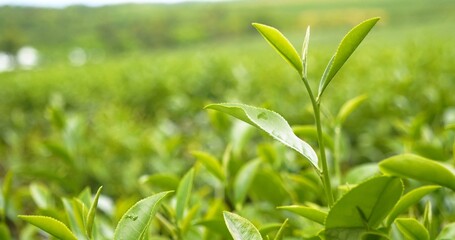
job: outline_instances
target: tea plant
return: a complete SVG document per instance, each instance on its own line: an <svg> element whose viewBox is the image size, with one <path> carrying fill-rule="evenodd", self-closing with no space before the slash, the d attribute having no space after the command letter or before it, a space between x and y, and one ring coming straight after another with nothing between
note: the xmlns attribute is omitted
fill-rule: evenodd
<svg viewBox="0 0 455 240"><path fill-rule="evenodd" d="M285 36L276 29L262 24L252 24L277 52L296 70L308 94L314 116L315 126L290 126L286 120L276 112L239 103L210 104L206 108L231 115L265 132L306 159L306 163L300 163L297 157L295 162L286 162L295 155L280 154L285 151L273 144L263 144L258 147L258 156L253 158L242 154L239 149L251 147L245 143L249 136L243 125L232 125L233 138L221 158L202 151L190 152L197 162L181 178L174 174L161 172L143 176L139 181L147 197L133 204L116 203L120 213L117 219L114 213L96 214L101 196L101 187L93 196L88 188L73 198L60 198L62 207L55 203L50 190L43 185L34 183L29 186L30 194L38 208L36 215L19 215L19 218L45 231L49 235L62 239L225 239L291 239L295 237L310 239L454 239L455 226L453 213L443 214L451 207L446 203L455 200L455 175L449 164L436 162L427 158L409 153L392 156L373 166L357 166L345 173L340 169L342 127L349 115L366 100L366 96L360 96L345 103L337 115L332 126L323 126L321 104L327 88L337 73L380 18L372 18L356 26L344 37L326 68L316 91L311 87L307 69L310 29L307 29L301 57ZM0 204L0 232L3 239L11 239L5 222L10 194L11 176L5 178ZM51 118L57 123L64 118L54 107ZM303 135L306 140L317 140L317 152L310 143L298 137ZM295 224L301 219L305 219L303 224ZM33 232L32 236L44 234ZM328 130L332 127L333 137Z"/></svg>
<svg viewBox="0 0 455 240"><path fill-rule="evenodd" d="M277 29L257 23L252 24L266 40L298 73L304 85L312 104L317 133L319 152L319 157L310 145L296 136L286 120L278 114L269 110L236 103L210 104L206 108L216 110L231 115L264 131L280 142L298 152L309 161L320 177L327 202L327 209L319 207L300 205L295 205L279 207L280 209L289 210L324 226L318 237L324 239L386 239L393 238L392 224L395 224L401 234L407 239L435 239L432 229L431 205L427 205L424 222L426 226L422 225L419 221L413 218L396 218L410 206L416 203L425 195L443 186L455 191L455 175L447 167L428 159L410 154L403 154L386 159L379 164L379 168L384 175L371 178L355 186L348 186L348 191L338 199L334 196L326 150L321 119L321 102L326 89L334 77L379 19L373 18L363 22L354 28L344 37L335 53L329 62L322 76L317 93L311 88L307 72L307 59L310 31L308 27L303 45L302 58L291 44ZM226 212L224 216L227 225L234 239L262 239L255 227L242 217ZM404 190L403 179L413 179L438 185L419 187L402 196ZM346 115L362 100L358 99L345 106L340 113L336 129L337 134ZM446 225L452 229L454 225ZM448 223L444 222L439 227ZM335 170L339 176L339 170Z"/></svg>

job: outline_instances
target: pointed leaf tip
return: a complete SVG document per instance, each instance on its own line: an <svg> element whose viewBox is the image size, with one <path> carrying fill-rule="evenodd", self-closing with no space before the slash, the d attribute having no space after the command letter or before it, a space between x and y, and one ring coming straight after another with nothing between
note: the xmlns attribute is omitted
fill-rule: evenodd
<svg viewBox="0 0 455 240"><path fill-rule="evenodd" d="M353 28L347 33L340 43L335 53L329 62L323 74L323 76L320 82L318 94L319 99L328 85L336 74L360 44L366 36L374 26L380 18L376 17L366 20Z"/></svg>
<svg viewBox="0 0 455 240"><path fill-rule="evenodd" d="M297 70L300 76L302 76L303 65L298 53L288 39L277 29L263 24L257 23L252 23L252 24L270 45L296 70Z"/></svg>

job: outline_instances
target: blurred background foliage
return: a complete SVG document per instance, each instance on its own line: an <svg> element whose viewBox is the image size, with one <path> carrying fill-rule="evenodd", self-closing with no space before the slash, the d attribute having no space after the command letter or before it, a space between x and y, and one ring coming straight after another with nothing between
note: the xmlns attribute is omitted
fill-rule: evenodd
<svg viewBox="0 0 455 240"><path fill-rule="evenodd" d="M73 6L60 9L0 6L0 50L13 58L22 46L32 46L39 54L38 65L25 69L17 65L14 69L0 73L0 177L13 170L15 190L19 191L33 181L44 182L56 195L77 194L87 185L95 189L104 184L103 193L117 199L140 195L144 190L137 180L143 175L163 173L181 176L195 161L190 151L202 150L221 158L227 146L232 146L232 154L237 161L245 161L260 156L273 164L298 157L276 146L271 139L238 123L223 115L202 110L207 103L233 101L270 108L280 113L293 125L313 124L310 103L298 78L275 54L251 26L252 21L278 27L300 50L306 26L311 25L312 31L309 56L309 77L315 87L328 61L345 32L364 19L377 16L382 19L327 90L323 107L326 132L333 137L334 117L344 102L361 94L368 94L368 99L344 124L342 139L342 170L346 171L354 165L377 162L394 154L410 152L445 162L453 157L455 110L455 45L455 5L452 0L354 1L262 1L256 0L215 3L147 4L132 4L97 7ZM262 182L268 178L268 170L260 173L255 181ZM27 201L16 201L17 208L29 208ZM289 169L296 172L305 167L290 164ZM281 205L284 194L271 202ZM250 198L260 199L259 193L252 192Z"/></svg>

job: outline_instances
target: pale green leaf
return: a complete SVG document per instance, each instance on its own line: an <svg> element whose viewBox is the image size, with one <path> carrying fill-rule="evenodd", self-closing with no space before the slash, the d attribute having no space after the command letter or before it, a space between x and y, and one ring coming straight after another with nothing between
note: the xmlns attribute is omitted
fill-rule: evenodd
<svg viewBox="0 0 455 240"><path fill-rule="evenodd" d="M328 214L325 223L326 229L356 228L360 228L364 227L373 228L377 227L387 215L394 206L401 196L403 189L402 181L399 178L387 176L380 176L368 180L356 186L340 198L334 205Z"/></svg>
<svg viewBox="0 0 455 240"><path fill-rule="evenodd" d="M303 44L302 53L302 62L303 72L303 76L305 79L309 79L307 77L307 59L309 42L310 34L310 26L308 26L306 32Z"/></svg>
<svg viewBox="0 0 455 240"><path fill-rule="evenodd" d="M78 240L75 235L71 232L67 226L61 222L53 218L48 217L44 216L22 215L19 215L18 217L23 220L39 228L53 236L59 239L64 240Z"/></svg>
<svg viewBox="0 0 455 240"><path fill-rule="evenodd" d="M433 191L441 187L439 186L424 186L419 188L418 188L411 191L404 195L397 203L389 214L387 218L387 226L390 226L394 221L397 216L405 211L411 206L415 204L423 197Z"/></svg>
<svg viewBox="0 0 455 240"><path fill-rule="evenodd" d="M365 95L360 95L344 103L339 112L336 118L336 120L337 124L342 125L345 121L348 116L362 103L367 99L367 96Z"/></svg>
<svg viewBox="0 0 455 240"><path fill-rule="evenodd" d="M180 222L183 218L184 213L185 209L188 204L190 198L194 175L194 168L191 168L185 175L180 182L176 192L176 199L177 197L176 206L176 218L177 222Z"/></svg>
<svg viewBox="0 0 455 240"><path fill-rule="evenodd" d="M327 212L311 207L296 205L292 205L288 206L281 206L277 208L279 209L288 210L301 216L308 219L323 225L327 216Z"/></svg>
<svg viewBox="0 0 455 240"><path fill-rule="evenodd" d="M68 218L69 226L72 231L76 236L80 240L84 239L88 239L85 233L85 216L83 203L79 200L75 198L73 199L62 198L63 205Z"/></svg>
<svg viewBox="0 0 455 240"><path fill-rule="evenodd" d="M438 240L442 240L455 239L455 222L445 225L439 234L436 239Z"/></svg>
<svg viewBox="0 0 455 240"><path fill-rule="evenodd" d="M170 192L161 192L141 200L134 205L123 215L118 224L114 234L114 240L137 240L141 238L146 232L150 224L153 217L156 213L160 206L161 202Z"/></svg>
<svg viewBox="0 0 455 240"><path fill-rule="evenodd" d="M388 158L379 163L379 167L382 172L388 174L406 178L410 178L421 181L428 182L440 185L451 189L455 192L455 174L447 168L441 164L435 161L426 158L411 154L403 154Z"/></svg>
<svg viewBox="0 0 455 240"><path fill-rule="evenodd" d="M158 189L165 190L176 190L178 186L180 180L177 176L173 174L161 173L157 173L157 174L142 176L138 181L142 184L150 184L150 185L154 190Z"/></svg>
<svg viewBox="0 0 455 240"><path fill-rule="evenodd" d="M206 108L216 110L228 114L252 125L270 134L271 136L285 145L293 149L309 160L315 168L319 170L318 162L318 158L314 150L309 144L297 137L285 119L277 113L266 109L235 103L223 103L221 104L212 104L205 107Z"/></svg>
<svg viewBox="0 0 455 240"><path fill-rule="evenodd" d="M89 236L89 238L91 238L94 221L99 198L101 191L103 187L101 185L97 191L95 195L94 199L90 207L86 219L87 217L87 222L85 227L87 236Z"/></svg>
<svg viewBox="0 0 455 240"><path fill-rule="evenodd" d="M190 153L197 158L199 162L201 162L209 172L213 174L213 175L222 182L226 181L225 180L225 175L222 167L220 161L219 161L213 156L207 153L199 151L194 151Z"/></svg>
<svg viewBox="0 0 455 240"><path fill-rule="evenodd" d="M234 240L262 240L262 238L259 231L258 230L251 222L244 218L236 214L224 211L223 214L225 222L226 225L230 233Z"/></svg>
<svg viewBox="0 0 455 240"><path fill-rule="evenodd" d="M30 187L30 193L35 203L39 208L44 209L49 209L53 207L55 203L54 202L51 192L49 190L45 185L37 183L31 183L29 189Z"/></svg>
<svg viewBox="0 0 455 240"><path fill-rule="evenodd" d="M242 167L237 174L234 180L234 184L233 188L234 192L234 201L236 209L241 208L241 207L247 195L249 189L256 175L257 170L261 162L260 160L255 160L247 163L243 166Z"/></svg>
<svg viewBox="0 0 455 240"><path fill-rule="evenodd" d="M275 28L265 25L257 23L253 23L253 25L266 40L282 57L298 71L299 75L303 76L302 75L302 61L299 56L299 55L293 46L289 41L280 31Z"/></svg>
<svg viewBox="0 0 455 240"><path fill-rule="evenodd" d="M395 223L398 228L407 240L429 240L429 234L425 227L415 219L411 218L396 218Z"/></svg>
<svg viewBox="0 0 455 240"><path fill-rule="evenodd" d="M293 131L298 137L317 142L318 140L318 135L316 126L312 125L295 125L297 126L292 126ZM334 149L334 144L332 139L331 136L326 133L323 132L322 134L324 142L325 142L326 146L332 150Z"/></svg>
<svg viewBox="0 0 455 240"><path fill-rule="evenodd" d="M380 18L372 18L363 22L356 26L347 33L339 45L334 55L327 66L325 70L319 86L318 98L320 98L328 85L336 74L363 40L379 19Z"/></svg>

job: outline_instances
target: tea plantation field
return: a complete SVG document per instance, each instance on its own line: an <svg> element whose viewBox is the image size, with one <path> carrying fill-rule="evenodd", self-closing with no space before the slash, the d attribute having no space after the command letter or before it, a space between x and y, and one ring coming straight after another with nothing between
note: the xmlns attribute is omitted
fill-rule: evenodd
<svg viewBox="0 0 455 240"><path fill-rule="evenodd" d="M143 237L151 239L230 239L228 222L229 215L222 216L223 211L235 212L251 221L264 237L291 239L315 239L324 225L276 207L297 204L313 207L320 206L323 211L330 209L318 175L306 159L274 140L267 134L224 114L203 108L208 104L227 102L243 103L274 110L286 118L296 134L318 150L318 144L311 102L299 77L258 34L246 17L244 33L229 37L215 38L143 50L139 47L114 53L107 52L102 60L89 59L83 66L73 66L66 61L64 46L48 51L54 58L31 70L20 69L0 73L0 181L4 187L0 200L0 239L49 239L47 234L19 219L17 215L40 215L51 216L67 225L78 239L112 239L117 224L125 212L138 200L163 191L178 191L166 197ZM277 16L289 16L276 24L300 52L307 24L312 25L308 56L308 82L316 90L325 67L344 35L359 22L378 15L381 19L336 76L324 94L320 110L327 155L336 198L370 177L381 175L378 163L387 158L402 154L414 154L441 164L453 174L455 165L455 60L454 4L442 0L440 7L420 0L405 12L408 1L402 4L376 1L367 6L355 1L346 8L330 2L309 4L311 10L297 17L297 9L306 7L291 1L281 4L266 1L261 6ZM430 183L443 186L411 206L401 214L418 220L428 233L428 239L442 239L440 233L446 231L450 240L455 230L455 190L437 182L403 178L404 193ZM92 235L83 233L87 218L77 220L78 201L90 208L91 195L103 185ZM337 125L337 115L344 103L359 96L364 96L341 126ZM405 223L395 221L393 227L384 220L382 227L390 227L390 240L405 237L400 229ZM221 3L232 12L239 11L243 3ZM284 231L277 231L286 219L290 219ZM334 159L339 159L339 166L333 165ZM273 25L273 21L261 23Z"/></svg>

